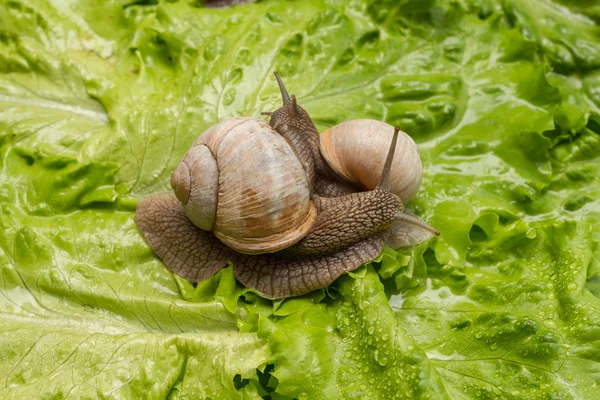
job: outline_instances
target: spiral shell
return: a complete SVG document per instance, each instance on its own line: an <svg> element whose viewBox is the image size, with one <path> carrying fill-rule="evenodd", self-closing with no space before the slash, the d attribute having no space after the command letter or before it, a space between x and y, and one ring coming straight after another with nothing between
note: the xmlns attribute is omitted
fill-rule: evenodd
<svg viewBox="0 0 600 400"><path fill-rule="evenodd" d="M346 121L328 129L322 133L320 140L322 155L333 170L345 179L366 189L371 190L377 186L380 180L382 170L393 135L394 130L392 126L380 121L364 119ZM404 132L400 131L391 170L390 183L390 191L398 195L405 204L415 195L419 188L422 176L422 165L418 149L413 139Z"/></svg>
<svg viewBox="0 0 600 400"><path fill-rule="evenodd" d="M232 118L212 126L195 142L173 174L171 183L177 197L184 206L188 218L201 229L210 230L224 243L234 250L249 254L272 252L288 247L304 237L316 219L316 209L310 198L308 180L300 162L287 142L265 122L251 118Z"/></svg>

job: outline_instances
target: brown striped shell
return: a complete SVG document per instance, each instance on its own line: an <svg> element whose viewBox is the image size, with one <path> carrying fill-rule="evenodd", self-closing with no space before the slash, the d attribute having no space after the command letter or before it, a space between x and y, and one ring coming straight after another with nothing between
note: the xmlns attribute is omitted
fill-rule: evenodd
<svg viewBox="0 0 600 400"><path fill-rule="evenodd" d="M366 119L359 119L344 122L328 129L321 134L320 141L320 147L321 153L331 168L337 173L350 182L361 186L365 189L372 190L378 185L394 130L392 126L381 121ZM405 204L415 195L419 188L422 176L422 165L418 149L413 139L401 130L396 147L395 156L392 163L390 179L390 191L400 197Z"/></svg>
<svg viewBox="0 0 600 400"><path fill-rule="evenodd" d="M312 226L316 218L316 209L310 198L308 180L300 162L284 138L275 131L264 121L251 118L233 118L215 124L202 134L187 153L173 174L171 183L177 197L184 206L188 218L201 229L211 231L227 246L242 253L255 254L278 251L300 241Z"/></svg>

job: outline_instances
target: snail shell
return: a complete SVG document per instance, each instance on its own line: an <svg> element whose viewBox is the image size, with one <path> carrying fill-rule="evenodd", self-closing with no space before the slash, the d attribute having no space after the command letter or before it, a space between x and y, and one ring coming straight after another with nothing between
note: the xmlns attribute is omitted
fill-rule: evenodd
<svg viewBox="0 0 600 400"><path fill-rule="evenodd" d="M316 218L316 209L310 198L308 179L300 162L286 140L263 121L251 118L232 118L215 124L199 137L172 175L171 184L179 201L183 204L188 218L201 229L211 231L226 245L239 252L253 254L277 251L290 246L303 238L312 226Z"/></svg>
<svg viewBox="0 0 600 400"><path fill-rule="evenodd" d="M392 126L380 121L365 119L358 119L344 122L328 129L321 134L320 141L320 147L321 153L330 167L338 174L350 182L369 190L373 190L379 183L388 148L393 136L394 130ZM390 179L390 191L398 196L406 204L417 192L421 183L422 171L422 165L418 149L413 139L404 132L400 131L396 147L395 156L392 163Z"/></svg>

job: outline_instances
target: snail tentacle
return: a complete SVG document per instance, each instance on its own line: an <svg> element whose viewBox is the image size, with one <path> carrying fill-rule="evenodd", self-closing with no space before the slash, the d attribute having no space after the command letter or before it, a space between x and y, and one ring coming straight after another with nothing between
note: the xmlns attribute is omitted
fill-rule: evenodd
<svg viewBox="0 0 600 400"><path fill-rule="evenodd" d="M400 224L409 225L419 229L424 230L435 236L440 236L440 232L434 228L427 224L414 214L408 210L397 211L396 218L393 224Z"/></svg>
<svg viewBox="0 0 600 400"><path fill-rule="evenodd" d="M387 230L385 234L386 246L393 248L397 248L414 246L430 239L434 236L438 236L441 234L423 221L409 210L406 209L401 212L400 218L393 223L389 230Z"/></svg>
<svg viewBox="0 0 600 400"><path fill-rule="evenodd" d="M297 100L295 96L296 95L291 95L291 105L290 110L292 113L295 118L298 114L298 109Z"/></svg>
<svg viewBox="0 0 600 400"><path fill-rule="evenodd" d="M290 103L291 99L279 74L276 70L274 73L282 96L284 106Z"/></svg>
<svg viewBox="0 0 600 400"><path fill-rule="evenodd" d="M378 189L387 190L389 191L390 185L390 174L392 162L395 154L399 131L400 131L399 127L395 127L393 136L381 174L380 181L377 187Z"/></svg>

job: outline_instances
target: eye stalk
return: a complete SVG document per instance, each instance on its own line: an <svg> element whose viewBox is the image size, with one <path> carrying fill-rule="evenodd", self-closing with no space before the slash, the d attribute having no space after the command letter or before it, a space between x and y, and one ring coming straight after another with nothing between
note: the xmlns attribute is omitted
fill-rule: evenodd
<svg viewBox="0 0 600 400"><path fill-rule="evenodd" d="M401 128L395 126L391 144L388 152L384 166L382 170L380 181L378 187L383 190L389 190L390 184L389 185L390 179L390 174L392 163L396 149L398 139L398 135Z"/></svg>
<svg viewBox="0 0 600 400"><path fill-rule="evenodd" d="M278 72L276 71L274 72L282 97L284 106L290 103L291 101L290 95L288 93Z"/></svg>

